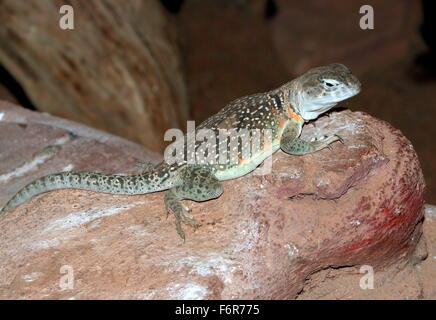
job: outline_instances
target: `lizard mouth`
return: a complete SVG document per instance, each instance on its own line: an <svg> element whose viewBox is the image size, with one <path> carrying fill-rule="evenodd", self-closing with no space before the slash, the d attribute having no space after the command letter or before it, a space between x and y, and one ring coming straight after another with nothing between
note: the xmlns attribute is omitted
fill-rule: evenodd
<svg viewBox="0 0 436 320"><path fill-rule="evenodd" d="M301 104L299 111L300 114L304 120L312 120L316 118L321 114L324 113L334 107L340 102L358 94L360 91L360 87L356 87L344 89L334 92L327 96L323 96L312 99L306 103Z"/></svg>
<svg viewBox="0 0 436 320"><path fill-rule="evenodd" d="M322 97L319 99L319 103L322 104L326 104L337 103L352 97L356 95L360 92L360 87L348 87L346 88L342 88L339 90L332 92L326 97Z"/></svg>

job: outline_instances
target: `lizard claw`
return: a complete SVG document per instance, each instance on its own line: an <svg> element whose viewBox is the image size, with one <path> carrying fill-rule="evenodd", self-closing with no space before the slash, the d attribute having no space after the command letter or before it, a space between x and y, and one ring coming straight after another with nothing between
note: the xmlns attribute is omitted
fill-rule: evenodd
<svg viewBox="0 0 436 320"><path fill-rule="evenodd" d="M338 135L334 134L334 135L338 140L340 142L343 144L344 144L344 140Z"/></svg>
<svg viewBox="0 0 436 320"><path fill-rule="evenodd" d="M185 242L185 234L182 228L182 222L190 225L195 228L197 227L194 217L189 214L190 209L180 201L182 200L176 196L171 192L167 192L165 196L165 205L167 209L167 218L170 213L174 214L175 220L176 230L180 238Z"/></svg>
<svg viewBox="0 0 436 320"><path fill-rule="evenodd" d="M197 225L194 217L189 214L188 212L184 211L182 215L181 216L182 221L185 223L189 224L191 227L196 228L197 228Z"/></svg>
<svg viewBox="0 0 436 320"><path fill-rule="evenodd" d="M184 212L185 210L186 214L192 211L192 209L191 209L182 203L180 204L182 205Z"/></svg>

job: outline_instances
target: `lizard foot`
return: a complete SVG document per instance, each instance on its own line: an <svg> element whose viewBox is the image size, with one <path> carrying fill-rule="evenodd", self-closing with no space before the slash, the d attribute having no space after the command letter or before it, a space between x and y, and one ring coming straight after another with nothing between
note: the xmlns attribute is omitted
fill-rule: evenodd
<svg viewBox="0 0 436 320"><path fill-rule="evenodd" d="M341 142L342 144L344 143L343 139L339 136L335 134L333 135L327 136L321 137L323 138L312 140L314 141L309 142L309 146L310 152L315 152L323 149L327 147L328 148L332 151L332 148L331 144L337 141Z"/></svg>
<svg viewBox="0 0 436 320"><path fill-rule="evenodd" d="M185 236L181 226L181 222L188 224L195 228L197 227L194 218L189 214L189 210L186 206L182 204L181 200L187 199L199 202L214 199L220 196L223 191L223 187L219 180L214 175L210 173L209 169L199 166L194 166L190 167L186 167L182 173L182 176L184 183L167 191L165 195L165 202L167 210L174 213L177 231L182 240L185 240Z"/></svg>
<svg viewBox="0 0 436 320"><path fill-rule="evenodd" d="M299 138L291 140L287 140L285 139L282 141L280 146L283 151L289 154L296 155L302 155L315 152L323 149L327 147L327 148L332 149L331 144L337 141L339 141L343 143L343 139L339 135L334 134L329 136L324 136L318 139L315 138L310 141L305 141Z"/></svg>
<svg viewBox="0 0 436 320"><path fill-rule="evenodd" d="M190 209L182 203L180 198L178 197L170 190L165 195L165 202L167 213L168 218L169 213L173 213L175 218L175 223L177 232L181 239L185 242L185 234L182 228L181 224L182 222L188 224L193 227L197 229L197 225L195 219L190 213L189 215Z"/></svg>

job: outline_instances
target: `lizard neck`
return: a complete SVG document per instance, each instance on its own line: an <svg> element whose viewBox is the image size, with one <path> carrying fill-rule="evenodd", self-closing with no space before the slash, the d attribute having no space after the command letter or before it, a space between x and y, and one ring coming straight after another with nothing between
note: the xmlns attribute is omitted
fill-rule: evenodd
<svg viewBox="0 0 436 320"><path fill-rule="evenodd" d="M298 82L296 79L291 81L279 88L282 94L284 101L285 108L283 108L284 114L285 112L285 117L292 121L299 123L305 122L301 115L300 106L301 104L299 92L300 88Z"/></svg>

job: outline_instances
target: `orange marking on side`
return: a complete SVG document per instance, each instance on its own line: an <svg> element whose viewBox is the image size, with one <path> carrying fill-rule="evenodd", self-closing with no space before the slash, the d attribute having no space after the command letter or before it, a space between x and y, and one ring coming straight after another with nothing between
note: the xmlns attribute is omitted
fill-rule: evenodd
<svg viewBox="0 0 436 320"><path fill-rule="evenodd" d="M296 122L300 122L303 121L302 117L294 112L292 109L292 107L288 106L287 112L289 117L290 118Z"/></svg>
<svg viewBox="0 0 436 320"><path fill-rule="evenodd" d="M284 120L280 120L279 123L279 125L282 129L284 127L285 123L285 121Z"/></svg>
<svg viewBox="0 0 436 320"><path fill-rule="evenodd" d="M247 161L238 156L238 158L239 164L243 165L247 164Z"/></svg>

